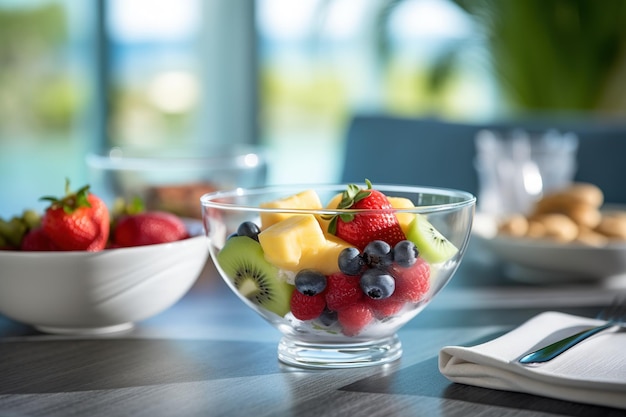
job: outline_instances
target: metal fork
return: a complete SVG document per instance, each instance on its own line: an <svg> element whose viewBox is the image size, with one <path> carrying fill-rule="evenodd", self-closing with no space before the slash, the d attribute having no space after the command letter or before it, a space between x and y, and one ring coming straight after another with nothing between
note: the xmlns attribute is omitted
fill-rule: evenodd
<svg viewBox="0 0 626 417"><path fill-rule="evenodd" d="M618 326L624 326L626 321L626 298L616 298L611 305L604 309L599 313L597 318L607 323L587 329L573 335L565 338L525 355L518 360L519 363L526 364L541 363L549 361L586 339L602 331Z"/></svg>

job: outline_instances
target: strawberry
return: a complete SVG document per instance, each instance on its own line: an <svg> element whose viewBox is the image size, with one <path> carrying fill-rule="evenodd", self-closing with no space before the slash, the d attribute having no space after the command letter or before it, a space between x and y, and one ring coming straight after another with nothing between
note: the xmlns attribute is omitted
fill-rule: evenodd
<svg viewBox="0 0 626 417"><path fill-rule="evenodd" d="M360 287L359 278L354 276L351 276L338 272L327 277L327 284L325 292L325 296L328 309L335 311L339 311L360 301L365 296Z"/></svg>
<svg viewBox="0 0 626 417"><path fill-rule="evenodd" d="M361 302L352 305L343 309L338 312L338 321L342 327L342 332L348 336L354 336L361 332L361 330L373 320L374 316L372 311L365 303Z"/></svg>
<svg viewBox="0 0 626 417"><path fill-rule="evenodd" d="M57 246L51 241L45 233L42 227L31 230L26 234L21 241L20 250L25 251L55 251L59 250Z"/></svg>
<svg viewBox="0 0 626 417"><path fill-rule="evenodd" d="M112 247L128 247L149 245L177 241L189 237L185 223L177 216L167 212L153 211L123 216L117 220L112 233Z"/></svg>
<svg viewBox="0 0 626 417"><path fill-rule="evenodd" d="M367 189L363 189L354 184L350 184L342 197L337 209L374 210L376 213L366 213L344 214L330 217L328 232L363 250L367 244L374 240L380 240L384 241L393 247L399 242L406 239L405 235L400 226L391 204L385 195L380 191L373 189L370 181L366 179Z"/></svg>
<svg viewBox="0 0 626 417"><path fill-rule="evenodd" d="M418 302L423 299L430 287L430 265L422 258L418 258L415 264L407 268L401 267L394 263L390 268L390 273L395 279L395 290L392 297L414 303Z"/></svg>
<svg viewBox="0 0 626 417"><path fill-rule="evenodd" d="M66 195L60 199L53 197L43 197L42 200L48 200L52 204L46 209L41 222L41 226L45 234L59 250L70 251L75 250L98 251L105 248L109 235L110 219L108 210L104 202L95 195L89 192L89 184L72 193L69 188L69 181L66 181Z"/></svg>
<svg viewBox="0 0 626 417"><path fill-rule="evenodd" d="M295 317L300 320L311 320L320 316L326 307L326 302L323 292L312 296L305 295L297 291L293 291L290 303L291 311L294 316Z"/></svg>

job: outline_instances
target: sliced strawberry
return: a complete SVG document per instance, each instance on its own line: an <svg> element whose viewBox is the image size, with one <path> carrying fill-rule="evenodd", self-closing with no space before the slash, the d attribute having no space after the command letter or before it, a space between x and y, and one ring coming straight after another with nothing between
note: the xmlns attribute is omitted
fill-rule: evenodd
<svg viewBox="0 0 626 417"><path fill-rule="evenodd" d="M110 226L110 219L108 210L104 202L94 194L89 193L89 186L83 187L73 194L69 189L69 182L66 182L66 195L60 199L53 197L45 197L41 199L51 201L51 205L45 211L41 224L45 233L58 249L68 251L75 250L98 251L105 248L109 236Z"/></svg>
<svg viewBox="0 0 626 417"><path fill-rule="evenodd" d="M188 233L185 224L180 218L173 214L165 212L152 211L154 212L145 212L133 215L123 216L117 221L113 231L112 241L112 245L116 247L125 247L140 246L177 241L188 237Z"/></svg>
<svg viewBox="0 0 626 417"><path fill-rule="evenodd" d="M405 235L400 226L391 204L387 198L382 192L372 189L372 184L366 179L367 189L363 189L354 184L350 184L347 190L343 193L342 198L337 208L342 209L371 210L375 212L347 214L332 217L329 226L329 232L352 244L361 250L369 243L374 240L383 240L393 247L399 242L406 239Z"/></svg>
<svg viewBox="0 0 626 417"><path fill-rule="evenodd" d="M361 332L374 318L373 312L365 302L359 302L338 311L338 321L342 328L343 333L348 336L354 336Z"/></svg>
<svg viewBox="0 0 626 417"><path fill-rule="evenodd" d="M401 267L394 263L390 268L390 273L396 279L393 298L399 299L414 303L418 302L424 298L430 287L430 265L422 258L418 258L415 264L407 268Z"/></svg>
<svg viewBox="0 0 626 417"><path fill-rule="evenodd" d="M305 295L297 291L293 291L291 300L290 301L291 312L298 320L311 320L320 316L326 307L325 295L322 293L312 296Z"/></svg>
<svg viewBox="0 0 626 417"><path fill-rule="evenodd" d="M334 311L338 311L350 306L362 300L364 294L360 288L359 277L351 276L338 272L327 277L327 284L325 293L325 297L328 308Z"/></svg>

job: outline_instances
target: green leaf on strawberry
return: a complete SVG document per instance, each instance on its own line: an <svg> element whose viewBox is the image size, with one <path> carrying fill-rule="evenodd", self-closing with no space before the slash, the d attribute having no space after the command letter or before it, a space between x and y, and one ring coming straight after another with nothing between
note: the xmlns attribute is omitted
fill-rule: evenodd
<svg viewBox="0 0 626 417"><path fill-rule="evenodd" d="M86 185L74 192L71 191L69 179L66 179L65 190L65 195L61 198L53 196L44 196L39 199L42 201L47 201L51 202L50 209L62 209L65 213L69 215L75 212L78 208L85 207L91 207L91 204L88 198L90 186Z"/></svg>
<svg viewBox="0 0 626 417"><path fill-rule="evenodd" d="M369 190L373 187L370 181L366 179L365 181L368 188L365 190L354 184L349 184L347 190L343 192L341 200L337 207L339 209L345 209L353 207L354 204L368 197L371 193ZM337 219L340 218L345 222L351 222L354 218L354 214L349 213L345 213L338 216L331 216L331 221L328 227L328 232L332 234L336 234L337 224Z"/></svg>

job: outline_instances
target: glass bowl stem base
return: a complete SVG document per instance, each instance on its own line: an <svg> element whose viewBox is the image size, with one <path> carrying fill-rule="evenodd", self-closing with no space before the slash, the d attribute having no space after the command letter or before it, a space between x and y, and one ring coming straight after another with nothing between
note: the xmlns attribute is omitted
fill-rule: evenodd
<svg viewBox="0 0 626 417"><path fill-rule="evenodd" d="M339 343L335 344L304 342L285 336L281 339L278 348L278 357L280 361L288 365L304 368L323 369L351 368L386 364L400 358L402 354L402 345L396 334L390 337L366 342L360 342L351 344Z"/></svg>

